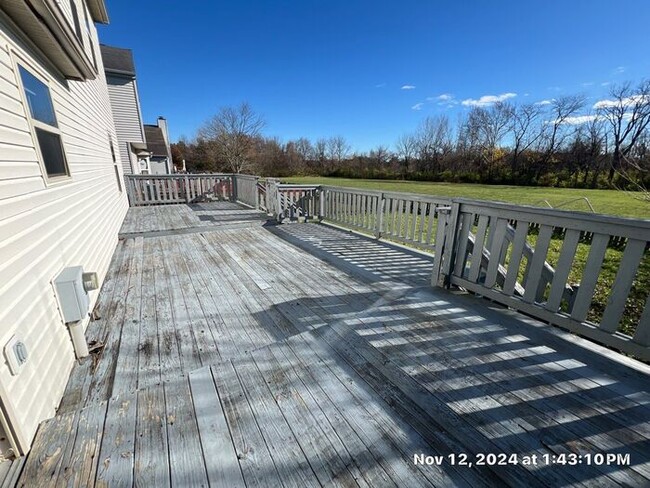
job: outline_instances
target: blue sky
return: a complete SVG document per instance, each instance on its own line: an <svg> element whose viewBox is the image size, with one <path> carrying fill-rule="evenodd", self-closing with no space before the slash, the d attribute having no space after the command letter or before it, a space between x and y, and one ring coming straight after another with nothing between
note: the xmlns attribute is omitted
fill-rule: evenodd
<svg viewBox="0 0 650 488"><path fill-rule="evenodd" d="M594 102L606 96L607 84L650 77L650 2L646 0L445 1L423 0L380 1L298 0L288 1L209 0L161 1L106 0L112 24L100 28L101 42L134 50L144 122L153 123L159 114L168 118L173 141L182 135L192 138L198 127L221 107L247 101L266 119L265 133L285 141L302 136L313 139L343 134L356 150L367 150L379 144L391 146L399 135L411 131L428 115L447 114L453 122L483 96L501 96L515 102L540 101L564 94L583 93Z"/></svg>

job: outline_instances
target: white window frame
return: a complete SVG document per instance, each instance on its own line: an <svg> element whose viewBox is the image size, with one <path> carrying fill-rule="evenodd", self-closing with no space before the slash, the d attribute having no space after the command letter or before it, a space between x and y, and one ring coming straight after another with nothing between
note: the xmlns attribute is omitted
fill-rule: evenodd
<svg viewBox="0 0 650 488"><path fill-rule="evenodd" d="M71 180L71 174L63 140L63 135L59 127L59 120L56 108L52 94L50 79L43 71L39 69L31 62L12 50L12 58L14 71L17 84L24 109L25 116L29 126L33 143L46 187L56 184L66 182ZM20 66L43 83L47 87L53 112L57 123L56 127L42 122L33 118L31 112L20 72ZM57 135L59 136L66 174L49 176L44 158L41 150L36 131L37 128Z"/></svg>

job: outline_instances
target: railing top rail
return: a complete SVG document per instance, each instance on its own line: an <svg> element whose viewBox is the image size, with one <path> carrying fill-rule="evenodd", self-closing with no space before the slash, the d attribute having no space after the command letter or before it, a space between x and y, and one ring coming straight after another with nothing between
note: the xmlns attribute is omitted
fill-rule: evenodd
<svg viewBox="0 0 650 488"><path fill-rule="evenodd" d="M621 217L578 211L573 211L561 209L552 209L490 201L474 200L460 198L453 201L461 205L461 211L479 213L488 213L506 218L516 218L522 220L527 220L579 230L593 231L615 235L624 235L629 237L650 239L650 220Z"/></svg>
<svg viewBox="0 0 650 488"><path fill-rule="evenodd" d="M382 196L382 191L372 190L360 189L356 188L344 187L325 185L321 185L321 188L325 190L335 191L345 193L352 193L371 196Z"/></svg>
<svg viewBox="0 0 650 488"><path fill-rule="evenodd" d="M177 173L179 174L163 175L159 175L125 174L124 176L129 179L166 179L191 178L197 178L201 177L205 178L214 177L225 177L240 176L227 173L219 173L197 174L185 174Z"/></svg>
<svg viewBox="0 0 650 488"><path fill-rule="evenodd" d="M320 185L297 184L286 184L282 183L277 185L280 190L287 189L306 189L311 190L315 189L320 188Z"/></svg>
<svg viewBox="0 0 650 488"><path fill-rule="evenodd" d="M231 174L231 176L236 176L237 178L250 179L255 180L259 180L260 178L259 176L244 174L237 173L235 174Z"/></svg>

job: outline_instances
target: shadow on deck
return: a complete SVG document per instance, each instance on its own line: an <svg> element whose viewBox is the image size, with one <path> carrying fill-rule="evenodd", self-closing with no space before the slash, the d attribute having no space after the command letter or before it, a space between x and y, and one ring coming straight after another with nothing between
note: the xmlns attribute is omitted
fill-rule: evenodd
<svg viewBox="0 0 650 488"><path fill-rule="evenodd" d="M293 224L271 227L204 225L180 218L189 209L179 206L156 207L133 218L115 255L100 297L100 319L91 325L86 335L104 345L101 353L75 367L57 417L42 424L20 480L21 486L44 486L64 483L85 485L208 486L648 486L650 478L650 415L647 368L588 342L478 299L429 287L431 260L428 256L318 224ZM415 465L414 455L444 456L434 465ZM573 455L610 454L613 458L583 458L573 466ZM497 455L479 466L480 453ZM157 232L187 229L178 235ZM240 221L223 214L229 225ZM178 217L187 227L172 224Z"/></svg>

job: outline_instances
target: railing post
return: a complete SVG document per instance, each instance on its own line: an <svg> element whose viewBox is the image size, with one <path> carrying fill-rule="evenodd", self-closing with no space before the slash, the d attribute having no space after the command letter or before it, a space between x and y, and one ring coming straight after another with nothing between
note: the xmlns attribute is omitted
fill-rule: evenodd
<svg viewBox="0 0 650 488"><path fill-rule="evenodd" d="M255 177L253 185L253 197L255 204L255 209L258 210L260 209L259 193L258 189L259 177Z"/></svg>
<svg viewBox="0 0 650 488"><path fill-rule="evenodd" d="M237 178L236 174L232 174L231 177L231 200L235 202L238 200Z"/></svg>
<svg viewBox="0 0 650 488"><path fill-rule="evenodd" d="M385 210L385 199L383 191L378 198L376 209L376 216L375 220L376 224L375 232L375 236L377 239L381 239L383 231L383 222Z"/></svg>
<svg viewBox="0 0 650 488"><path fill-rule="evenodd" d="M458 228L460 208L460 204L452 200L451 207L440 207L437 209L438 215L438 226L436 236L434 260L431 281L432 286L439 287L450 287L450 276L452 268L452 263L455 257L455 252L456 236Z"/></svg>
<svg viewBox="0 0 650 488"><path fill-rule="evenodd" d="M319 213L318 218L320 223L325 217L325 191L321 185L317 188L319 200Z"/></svg>
<svg viewBox="0 0 650 488"><path fill-rule="evenodd" d="M456 242L459 229L460 218L460 203L452 200L451 210L446 223L445 246L442 258L442 274L440 278L438 278L444 280L443 285L448 288L450 287L451 274L456 256L457 248L457 242Z"/></svg>
<svg viewBox="0 0 650 488"><path fill-rule="evenodd" d="M128 200L131 207L135 206L135 200L133 188L133 180L128 175L124 175L125 185L127 192Z"/></svg>
<svg viewBox="0 0 650 488"><path fill-rule="evenodd" d="M190 204L189 185L189 178L186 176L185 175L183 180L184 184L184 188L185 198L186 203Z"/></svg>

